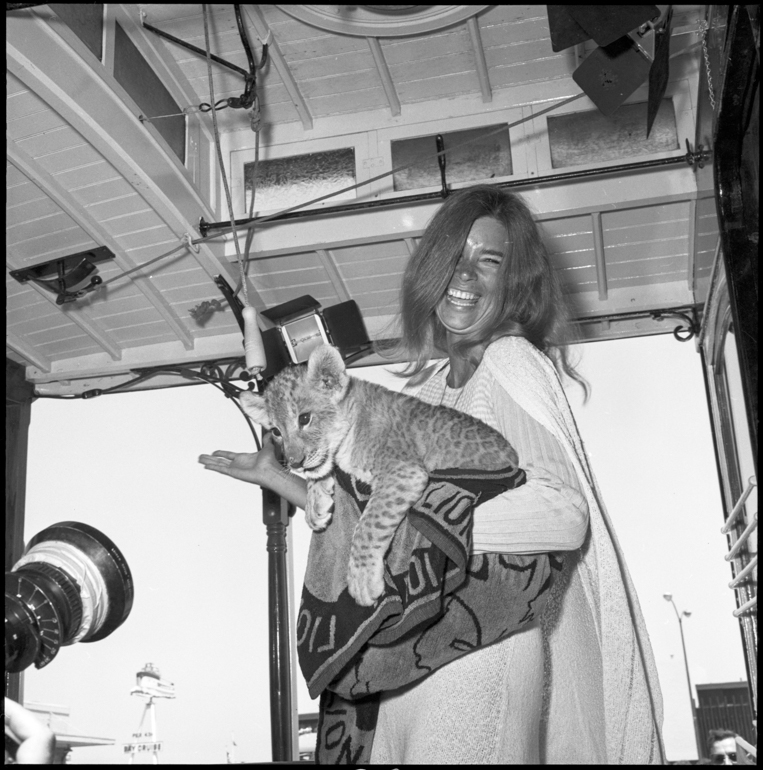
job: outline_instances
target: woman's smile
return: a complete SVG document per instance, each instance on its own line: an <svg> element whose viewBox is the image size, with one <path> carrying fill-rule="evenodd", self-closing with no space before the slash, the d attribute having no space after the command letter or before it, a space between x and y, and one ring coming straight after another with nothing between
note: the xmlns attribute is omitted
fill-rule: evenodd
<svg viewBox="0 0 763 770"><path fill-rule="evenodd" d="M471 307L476 304L480 297L479 295L468 292L458 290L453 288L449 288L446 293L447 299L454 305L458 307Z"/></svg>

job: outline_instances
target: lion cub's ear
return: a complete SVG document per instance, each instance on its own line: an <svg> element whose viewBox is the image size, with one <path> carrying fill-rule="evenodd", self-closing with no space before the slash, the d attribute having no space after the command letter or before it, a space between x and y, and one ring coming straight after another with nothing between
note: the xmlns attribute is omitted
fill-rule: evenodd
<svg viewBox="0 0 763 770"><path fill-rule="evenodd" d="M349 377L346 372L346 367L339 351L335 348L326 344L321 344L312 351L308 360L307 380L312 386L325 392L334 400L340 400L345 393L349 384Z"/></svg>
<svg viewBox="0 0 763 770"><path fill-rule="evenodd" d="M272 428L273 424L268 415L264 397L249 391L243 391L240 396L240 404L245 413L257 423L266 429Z"/></svg>

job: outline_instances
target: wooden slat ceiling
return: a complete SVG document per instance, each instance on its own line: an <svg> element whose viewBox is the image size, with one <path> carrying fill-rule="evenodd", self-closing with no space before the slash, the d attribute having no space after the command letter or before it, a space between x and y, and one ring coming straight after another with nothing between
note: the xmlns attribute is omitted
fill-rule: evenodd
<svg viewBox="0 0 763 770"><path fill-rule="evenodd" d="M179 245L185 233L196 239L199 216L210 222L228 217L219 186L204 184L205 154L194 171L182 169L136 119L138 111L107 70L50 11L36 9L7 15L7 270L27 267L98 246L108 246L117 258L98 266L105 282ZM368 166L375 175L391 168L379 131L416 125L452 111L459 131L473 113L472 126L489 125L580 92L570 76L577 65L576 51L552 52L545 6L490 6L476 17L447 28L405 37L371 38L326 32L294 18L275 5L241 6L250 42L259 62L263 39L270 33L270 63L257 82L263 122L263 157L269 144L294 145L292 155L318 138L332 148L332 137L367 135ZM220 273L234 286L239 274L231 242L220 239L178 251L175 255L62 307L45 289L7 277L7 356L27 366L27 378L40 384L123 374L133 367L238 355L242 341L232 312L217 312L201 326L189 312L201 302L221 297L212 280ZM576 315L591 316L644 308L692 305L696 281L709 272L717 240L711 203L697 196L688 166L641 176L637 184L612 178L522 191L538 216L551 255ZM261 310L309 293L325 306L356 299L372 336L381 334L396 311L401 275L436 202L404 209L261 226L247 274L250 302ZM183 107L211 100L205 59L141 29L139 18L202 49L205 41L201 5L112 5L114 15ZM209 22L212 53L247 69L232 5L212 5ZM673 60L669 90L683 125L691 125L700 51ZM545 125L537 121L518 128L525 159L514 166L519 177L551 173L542 151ZM218 113L227 164L242 147L254 147L247 114L230 108ZM703 6L674 6L674 50L693 44ZM215 100L242 95L243 78L213 65ZM654 333L654 325L629 324L620 331L591 326L589 336ZM211 148L211 118L199 115L199 140Z"/></svg>

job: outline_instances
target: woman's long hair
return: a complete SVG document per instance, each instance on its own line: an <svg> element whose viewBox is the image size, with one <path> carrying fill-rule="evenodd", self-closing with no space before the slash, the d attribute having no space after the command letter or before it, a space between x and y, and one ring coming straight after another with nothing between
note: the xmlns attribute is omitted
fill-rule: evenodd
<svg viewBox="0 0 763 770"><path fill-rule="evenodd" d="M402 355L411 362L401 375L415 378L439 351L469 359L469 350L478 351L494 340L504 336L521 336L550 357L559 371L578 381L588 396L588 386L569 361L566 346L570 337L570 327L560 283L551 265L537 226L527 205L515 194L491 185L478 185L453 193L443 204L428 225L415 252L410 259L403 278L399 322L402 326L400 342L391 349L378 348L381 354ZM445 293L460 259L473 223L480 217L492 217L505 226L508 235L506 252L500 266L496 300L489 314L472 334L460 336L457 342L448 345L446 331L434 311Z"/></svg>

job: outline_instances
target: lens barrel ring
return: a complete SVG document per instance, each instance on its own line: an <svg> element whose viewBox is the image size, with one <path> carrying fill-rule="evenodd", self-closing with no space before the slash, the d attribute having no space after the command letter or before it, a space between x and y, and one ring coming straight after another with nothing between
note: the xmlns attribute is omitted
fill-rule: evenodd
<svg viewBox="0 0 763 770"><path fill-rule="evenodd" d="M88 556L97 567L106 585L109 597L109 612L100 627L80 641L91 642L103 639L122 624L131 611L134 595L134 586L131 572L124 557L114 543L100 531L84 523L64 520L41 531L30 540L26 550L29 551L36 543L52 540L58 540L71 544Z"/></svg>

